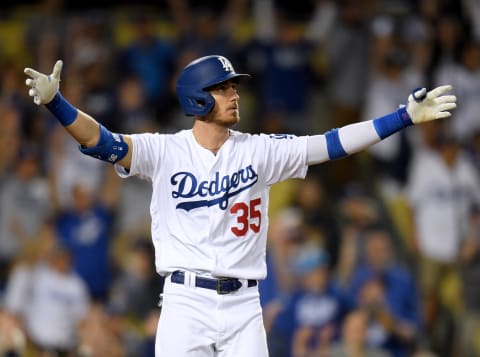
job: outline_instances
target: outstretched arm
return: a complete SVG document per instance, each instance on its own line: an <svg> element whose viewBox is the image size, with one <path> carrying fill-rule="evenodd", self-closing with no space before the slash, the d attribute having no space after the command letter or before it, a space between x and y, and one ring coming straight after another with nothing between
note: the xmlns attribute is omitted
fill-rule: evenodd
<svg viewBox="0 0 480 357"><path fill-rule="evenodd" d="M30 87L28 94L33 97L34 103L38 105L44 104L56 117L68 132L80 145L80 149L83 153L111 163L118 163L129 170L131 162L132 142L130 136L115 134L110 132L89 115L72 106L61 94L59 89L60 76L63 64L59 59L56 63L51 74L47 75L36 71L30 68L25 68L24 72L29 77L26 81L26 85Z"/></svg>
<svg viewBox="0 0 480 357"><path fill-rule="evenodd" d="M308 165L318 164L330 160L339 159L362 150L378 142L404 128L414 124L418 124L429 121L444 118L451 116L450 110L456 108L456 97L453 95L444 95L453 88L449 85L444 85L436 88L427 93L425 88L414 90L408 98L407 106L403 106L393 113L368 121L348 125L338 129L333 129L322 135L309 136L307 142L307 161Z"/></svg>

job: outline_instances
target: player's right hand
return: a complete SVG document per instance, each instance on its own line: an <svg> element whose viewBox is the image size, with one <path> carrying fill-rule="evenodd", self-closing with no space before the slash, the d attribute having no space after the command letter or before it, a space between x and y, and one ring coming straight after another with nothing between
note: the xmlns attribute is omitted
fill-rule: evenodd
<svg viewBox="0 0 480 357"><path fill-rule="evenodd" d="M38 105L45 104L49 103L55 96L59 89L60 75L62 69L63 63L60 59L55 64L52 73L48 75L41 73L30 68L25 68L24 71L25 74L30 77L26 81L26 85L30 87L28 92L29 96L33 97L34 103Z"/></svg>

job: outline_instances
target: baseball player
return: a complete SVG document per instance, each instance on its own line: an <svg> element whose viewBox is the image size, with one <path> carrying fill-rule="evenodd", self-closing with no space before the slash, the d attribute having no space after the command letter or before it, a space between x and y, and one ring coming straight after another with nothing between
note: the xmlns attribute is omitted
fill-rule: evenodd
<svg viewBox="0 0 480 357"><path fill-rule="evenodd" d="M186 115L193 117L193 128L173 134L149 133L130 135L112 133L89 115L74 107L60 94L59 85L62 62L58 60L49 76L26 67L29 94L37 105L45 104L77 142L82 153L114 164L120 177L138 176L151 181L153 188L150 206L152 238L156 254L156 269L165 279L163 305L156 338L156 356L223 356L268 356L257 285L257 281L266 277L265 255L268 221L267 212L270 185L289 178L305 178L308 166L343 157L363 149L410 125L447 117L456 105L456 96L445 94L452 88L448 85L436 88L429 92L424 88L416 90L409 96L407 105L383 117L350 125L319 135L297 137L289 134L253 135L230 129L240 120L237 82L250 75L236 73L230 61L223 56L213 55L197 59L186 66L179 75L176 85L178 99Z"/></svg>

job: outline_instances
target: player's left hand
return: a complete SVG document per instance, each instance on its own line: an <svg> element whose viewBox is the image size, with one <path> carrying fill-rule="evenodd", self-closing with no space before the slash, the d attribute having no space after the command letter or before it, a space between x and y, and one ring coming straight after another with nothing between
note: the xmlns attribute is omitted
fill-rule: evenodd
<svg viewBox="0 0 480 357"><path fill-rule="evenodd" d="M452 85L444 85L435 88L429 92L424 88L417 89L412 92L408 98L408 103L406 109L413 123L416 124L431 121L437 119L446 118L451 116L450 110L455 109L456 107L456 96L451 94L447 95L444 95L452 89Z"/></svg>
<svg viewBox="0 0 480 357"><path fill-rule="evenodd" d="M30 87L28 94L33 97L34 103L38 105L42 104L46 104L50 102L55 96L59 89L60 75L62 69L63 63L60 59L55 64L52 73L49 75L44 74L30 68L25 68L24 73L31 78L26 79L26 85Z"/></svg>

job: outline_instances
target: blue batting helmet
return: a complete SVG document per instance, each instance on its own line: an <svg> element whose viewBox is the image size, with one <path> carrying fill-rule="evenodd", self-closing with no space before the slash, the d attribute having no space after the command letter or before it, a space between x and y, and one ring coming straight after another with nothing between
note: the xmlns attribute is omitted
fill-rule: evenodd
<svg viewBox="0 0 480 357"><path fill-rule="evenodd" d="M250 77L250 75L236 73L230 61L225 57L217 55L211 55L196 59L187 65L182 71L177 79L176 88L178 98L183 109L186 115L191 116L203 116L209 113L213 109L215 102L213 97L206 89L213 86L232 79L243 77Z"/></svg>

